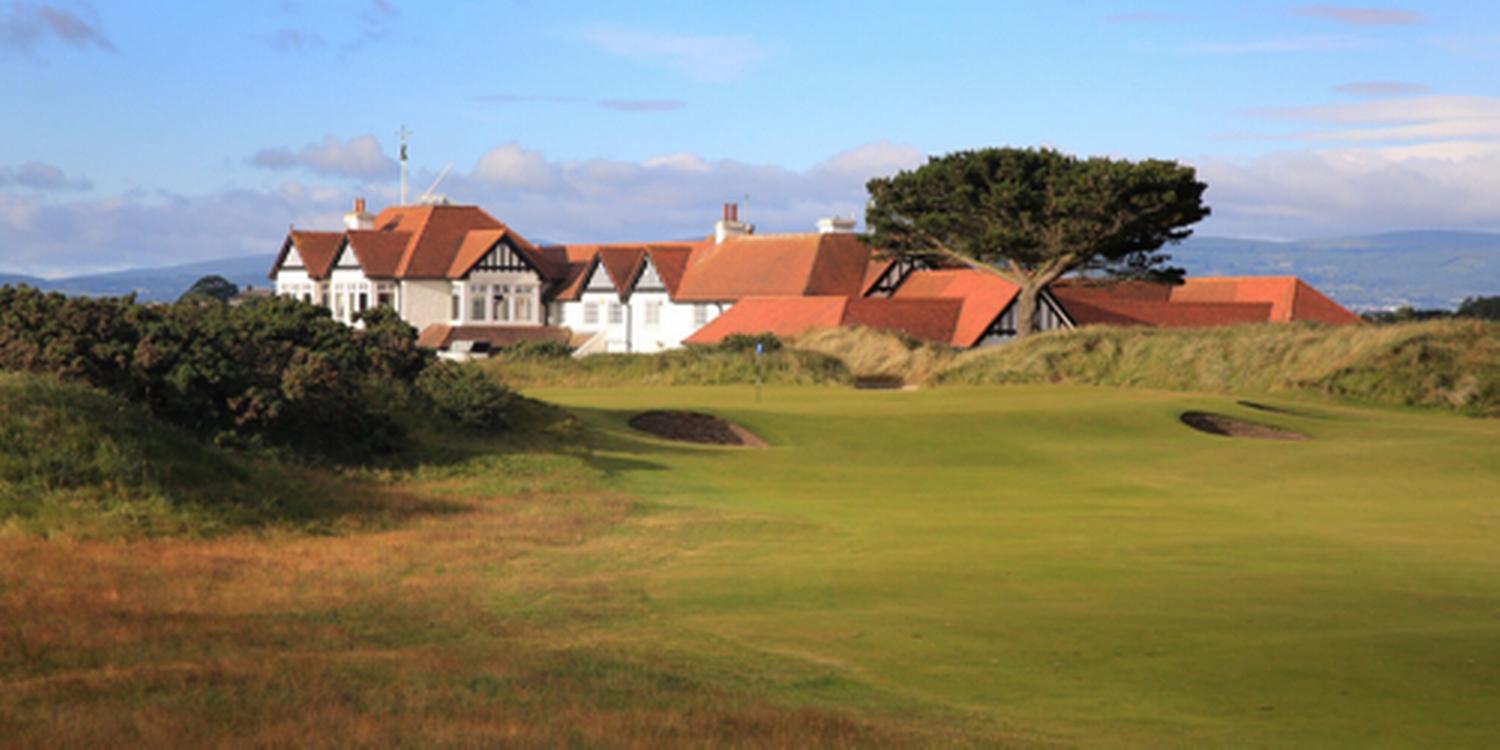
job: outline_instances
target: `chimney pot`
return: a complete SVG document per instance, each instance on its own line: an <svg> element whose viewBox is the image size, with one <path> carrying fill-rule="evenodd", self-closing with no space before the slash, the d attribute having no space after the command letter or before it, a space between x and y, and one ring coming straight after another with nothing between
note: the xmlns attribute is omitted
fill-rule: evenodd
<svg viewBox="0 0 1500 750"><path fill-rule="evenodd" d="M731 215L730 217L731 221L738 221L738 203L731 203Z"/></svg>
<svg viewBox="0 0 1500 750"><path fill-rule="evenodd" d="M354 200L354 209L355 213L365 213L365 199L361 197Z"/></svg>

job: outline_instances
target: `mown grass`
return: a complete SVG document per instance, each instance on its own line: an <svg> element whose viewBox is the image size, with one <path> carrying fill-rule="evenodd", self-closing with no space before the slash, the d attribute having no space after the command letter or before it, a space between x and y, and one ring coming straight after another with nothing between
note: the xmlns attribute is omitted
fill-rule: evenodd
<svg viewBox="0 0 1500 750"><path fill-rule="evenodd" d="M734 384L754 382L758 374L763 383L791 385L835 383L849 383L851 377L846 367L837 359L817 353L785 350L767 353L757 358L752 351L730 351L709 347L688 347L655 354L602 354L579 359L564 357L497 357L479 364L511 387L594 387Z"/></svg>
<svg viewBox="0 0 1500 750"><path fill-rule="evenodd" d="M1500 740L1500 504L1500 423L1437 413L1356 407L1302 394L1262 399L1284 413L1251 410L1231 397L1129 389L1029 385L888 393L772 387L756 402L751 388L544 390L537 395L571 405L606 436L597 453L625 490L660 504L653 519L701 517L692 554L670 556L642 582L655 616L704 639L827 667L831 676L980 719L1009 740L1092 747L1383 746L1483 747ZM772 442L767 450L681 447L635 433L625 425L630 414L649 408L691 408L737 419ZM1309 441L1249 441L1196 433L1177 417L1191 409L1225 413L1306 433Z"/></svg>
<svg viewBox="0 0 1500 750"><path fill-rule="evenodd" d="M1134 386L1177 390L1255 393L1292 390L1335 395L1359 401L1445 408L1476 415L1500 416L1500 324L1470 320L1442 320L1382 326L1369 325L1329 327L1310 324L1274 324L1191 330L1092 327L1075 331L1042 335L1003 346L961 354L933 380L939 384L1020 383L1057 382Z"/></svg>

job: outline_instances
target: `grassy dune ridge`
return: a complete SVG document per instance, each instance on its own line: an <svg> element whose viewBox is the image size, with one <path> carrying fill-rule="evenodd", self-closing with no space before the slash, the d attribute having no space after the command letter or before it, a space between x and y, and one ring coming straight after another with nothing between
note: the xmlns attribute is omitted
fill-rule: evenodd
<svg viewBox="0 0 1500 750"><path fill-rule="evenodd" d="M510 387L592 387L710 385L754 382L758 370L763 383L794 385L800 384L849 383L850 375L844 364L836 358L816 352L783 350L762 355L758 364L752 353L723 351L715 348L689 347L655 354L606 354L577 359L568 357L522 358L497 357L479 364Z"/></svg>
<svg viewBox="0 0 1500 750"><path fill-rule="evenodd" d="M815 329L793 339L790 345L840 359L855 376L888 376L916 384L945 385L1064 383L1155 388L1181 391L1255 393L1307 391L1367 402L1443 408L1480 416L1500 416L1500 324L1468 320L1443 320L1380 326L1370 325L1332 327L1309 324L1266 324L1209 329L1093 328L1044 334L998 347L967 351L918 343L871 329Z"/></svg>

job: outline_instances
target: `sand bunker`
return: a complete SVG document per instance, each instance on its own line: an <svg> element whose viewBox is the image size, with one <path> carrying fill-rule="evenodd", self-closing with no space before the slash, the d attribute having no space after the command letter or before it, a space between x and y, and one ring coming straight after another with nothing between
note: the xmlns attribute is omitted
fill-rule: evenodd
<svg viewBox="0 0 1500 750"><path fill-rule="evenodd" d="M1294 432L1238 419L1224 415L1205 412L1191 411L1181 414L1180 418L1183 423L1195 429L1208 433L1222 436L1259 439L1286 440L1306 440L1307 436Z"/></svg>
<svg viewBox="0 0 1500 750"><path fill-rule="evenodd" d="M634 428L667 439L704 444L763 448L768 445L760 438L743 427L713 415L684 411L653 410L636 415L629 420L629 425Z"/></svg>

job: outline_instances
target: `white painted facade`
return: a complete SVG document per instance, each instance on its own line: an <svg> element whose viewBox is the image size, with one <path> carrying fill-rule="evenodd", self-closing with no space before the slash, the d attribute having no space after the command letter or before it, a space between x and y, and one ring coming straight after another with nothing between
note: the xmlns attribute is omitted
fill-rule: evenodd
<svg viewBox="0 0 1500 750"><path fill-rule="evenodd" d="M714 303L696 304L673 301L648 255L643 261L643 266L624 297L618 293L602 263L594 264L578 300L555 303L558 318L550 324L564 326L581 333L603 332L605 336L602 351L617 353L649 353L682 347L683 340L727 308L727 304Z"/></svg>
<svg viewBox="0 0 1500 750"><path fill-rule="evenodd" d="M292 297L306 302L322 304L323 295L321 283L311 278L297 249L294 246L288 249L287 255L282 265L278 270L275 281L275 291L277 295Z"/></svg>

